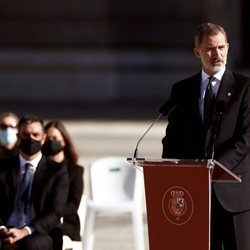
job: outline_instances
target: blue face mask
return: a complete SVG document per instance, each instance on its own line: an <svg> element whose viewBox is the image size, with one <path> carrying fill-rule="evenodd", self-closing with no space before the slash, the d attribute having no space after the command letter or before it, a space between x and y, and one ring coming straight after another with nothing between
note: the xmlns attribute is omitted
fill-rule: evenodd
<svg viewBox="0 0 250 250"><path fill-rule="evenodd" d="M17 129L13 128L6 128L8 129L0 130L0 143L4 145L7 145L16 143L17 139Z"/></svg>

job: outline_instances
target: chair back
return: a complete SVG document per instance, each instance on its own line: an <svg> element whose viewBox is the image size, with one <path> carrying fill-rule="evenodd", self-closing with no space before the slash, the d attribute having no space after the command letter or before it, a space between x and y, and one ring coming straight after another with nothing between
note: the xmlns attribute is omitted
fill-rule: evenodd
<svg viewBox="0 0 250 250"><path fill-rule="evenodd" d="M106 204L113 204L121 202L126 202L138 200L141 198L142 190L142 178L143 174L139 171L131 166L131 164L123 157L106 157L95 161L91 164L90 169L91 196L92 200L99 203Z"/></svg>

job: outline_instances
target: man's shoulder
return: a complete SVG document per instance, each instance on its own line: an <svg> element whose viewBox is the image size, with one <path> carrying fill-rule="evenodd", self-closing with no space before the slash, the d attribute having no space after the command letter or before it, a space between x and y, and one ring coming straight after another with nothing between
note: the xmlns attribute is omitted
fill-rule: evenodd
<svg viewBox="0 0 250 250"><path fill-rule="evenodd" d="M18 165L19 159L18 155L14 156L4 159L1 159L0 162L0 169L8 168L12 168L10 167Z"/></svg>
<svg viewBox="0 0 250 250"><path fill-rule="evenodd" d="M175 82L173 86L176 87L186 87L187 85L187 84L200 82L201 77L201 73L199 73L201 72L197 73L188 77L185 78L176 82ZM189 84L188 86L190 86Z"/></svg>
<svg viewBox="0 0 250 250"><path fill-rule="evenodd" d="M235 71L232 71L232 73L234 77L237 82L243 82L250 83L250 76L244 73L239 72Z"/></svg>
<svg viewBox="0 0 250 250"><path fill-rule="evenodd" d="M173 85L171 93L172 97L173 98L177 100L179 99L182 100L185 96L188 97L199 95L198 94L200 88L200 84L201 74L200 72L177 82Z"/></svg>
<svg viewBox="0 0 250 250"><path fill-rule="evenodd" d="M201 77L201 73L200 72L195 74L194 74L174 83L173 85L173 89L179 90L182 89L189 89L193 87L191 86L197 86L195 85L200 84Z"/></svg>

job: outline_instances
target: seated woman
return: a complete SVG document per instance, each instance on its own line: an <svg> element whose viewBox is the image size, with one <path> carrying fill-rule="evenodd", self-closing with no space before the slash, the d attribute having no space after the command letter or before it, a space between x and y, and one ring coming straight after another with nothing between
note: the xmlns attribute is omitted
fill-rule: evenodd
<svg viewBox="0 0 250 250"><path fill-rule="evenodd" d="M69 135L65 127L62 122L58 121L52 121L47 123L45 127L45 131L47 135L45 144L42 149L44 155L48 156L49 158L53 160L67 165L68 172L69 176L69 192L68 197L67 204L64 210L63 220L62 225L52 232L52 234L60 234L69 236L72 240L77 241L81 241L80 232L80 221L77 213L83 192L83 179L84 167L77 165L78 156L76 152L75 148ZM62 242L57 242L53 249L62 249Z"/></svg>

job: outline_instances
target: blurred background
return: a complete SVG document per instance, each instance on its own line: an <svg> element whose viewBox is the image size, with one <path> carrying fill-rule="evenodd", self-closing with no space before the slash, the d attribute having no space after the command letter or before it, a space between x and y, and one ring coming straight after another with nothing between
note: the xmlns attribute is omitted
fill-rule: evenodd
<svg viewBox="0 0 250 250"><path fill-rule="evenodd" d="M94 159L109 155L132 156L137 141L158 113L158 109L168 97L173 83L200 70L200 64L193 54L193 39L195 29L200 22L214 22L223 26L228 34L230 46L228 62L229 68L250 74L250 41L249 14L250 2L246 0L129 0L27 0L19 1L0 0L0 111L11 111L21 116L28 113L32 113L42 116L45 120L56 119L63 120L73 138L80 155L80 164L87 168ZM157 123L140 145L139 156L161 157L161 139L164 135L166 123L164 119ZM120 242L115 246L102 247L107 238L105 222L98 227L103 239L98 249L132 249L129 241L126 237L122 248ZM115 225L125 227L125 222ZM120 233L128 237L127 233Z"/></svg>
<svg viewBox="0 0 250 250"><path fill-rule="evenodd" d="M41 114L47 117L64 117L67 110L70 114L69 118L91 119L108 118L112 115L124 119L147 117L168 97L170 88L174 82L196 72L199 68L199 63L193 55L193 44L194 30L200 22L210 21L220 24L225 28L229 36L230 46L229 63L232 68L244 71L250 66L249 53L250 34L248 23L250 18L247 14L250 3L246 0L195 0L183 2L182 0L90 0L36 0L11 1L1 0L0 5L0 87L0 106L11 107L21 113L21 107L26 112L38 105Z"/></svg>

